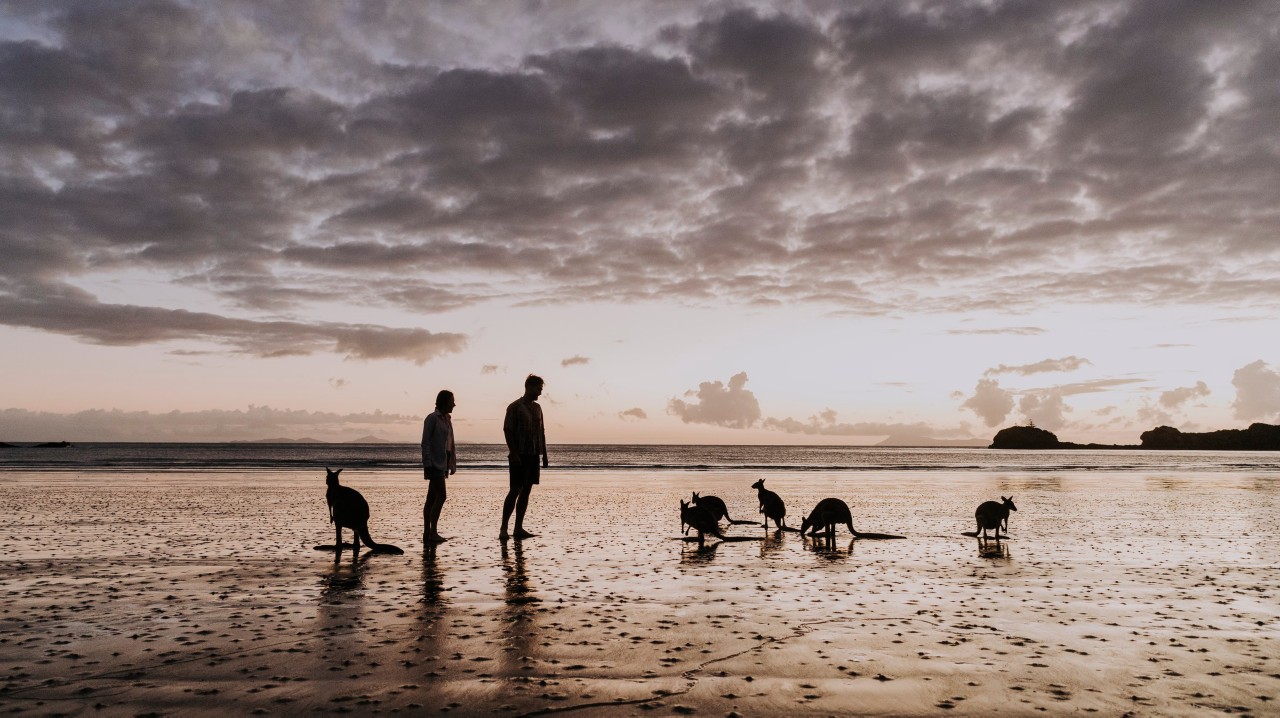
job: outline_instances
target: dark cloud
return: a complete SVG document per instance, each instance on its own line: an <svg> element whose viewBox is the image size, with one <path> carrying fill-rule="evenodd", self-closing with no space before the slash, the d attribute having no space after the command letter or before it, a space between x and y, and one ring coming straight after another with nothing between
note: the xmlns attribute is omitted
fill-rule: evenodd
<svg viewBox="0 0 1280 718"><path fill-rule="evenodd" d="M566 367L578 365L585 365L590 362L590 358L577 355L563 359L560 363L562 367Z"/></svg>
<svg viewBox="0 0 1280 718"><path fill-rule="evenodd" d="M647 419L647 413L641 407L635 407L617 413L620 419L637 421Z"/></svg>
<svg viewBox="0 0 1280 718"><path fill-rule="evenodd" d="M243 410L174 411L162 413L97 409L65 414L14 409L0 409L0 424L8 441L230 441L269 438L301 438L305 436L335 441L348 441L375 431L408 436L421 418L380 412L338 414L330 412L279 409L263 406L251 406Z"/></svg>
<svg viewBox="0 0 1280 718"><path fill-rule="evenodd" d="M491 300L525 303L665 300L769 306L818 303L837 315L1032 309L1074 303L1275 307L1280 301L1274 228L1280 219L1280 93L1275 86L1280 10L1270 3L941 1L912 4L880 0L820 10L798 4L756 9L654 5L626 9L622 26L598 12L547 7L508 24L470 6L289 7L237 2L199 5L141 1L11 5L0 39L0 292L7 305L47 304L24 312L23 326L62 332L76 320L42 288L129 267L204 288L223 306L209 313L252 312L230 343L243 350L252 336L284 338L267 312L305 313L334 300L431 313ZM414 336L374 332L353 355L404 355ZM168 340L184 332L173 314L165 331L131 331L135 341ZM1033 326L951 333L1031 333ZM321 330L332 351L339 331Z"/></svg>
<svg viewBox="0 0 1280 718"><path fill-rule="evenodd" d="M1179 409L1188 401L1208 397L1211 393L1206 383L1198 380L1195 385L1188 387L1182 387L1162 392L1159 398L1159 403L1163 406L1170 409Z"/></svg>
<svg viewBox="0 0 1280 718"><path fill-rule="evenodd" d="M405 359L421 364L443 354L461 351L468 341L464 335L449 333L433 333L420 329L404 329L366 324L349 324L329 322L307 323L294 321L241 319L209 313L130 305L102 304L77 289L64 288L59 291L46 292L36 300L0 295L0 323L10 326L30 327L75 337L90 343L115 346L132 346L149 343L175 341L202 341L226 345L236 352L259 357L273 357L311 354L322 351L336 352L350 359Z"/></svg>

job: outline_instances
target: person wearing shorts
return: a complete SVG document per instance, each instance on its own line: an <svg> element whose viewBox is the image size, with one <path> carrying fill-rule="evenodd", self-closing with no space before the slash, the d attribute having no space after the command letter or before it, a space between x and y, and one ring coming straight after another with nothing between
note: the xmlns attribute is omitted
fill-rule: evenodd
<svg viewBox="0 0 1280 718"><path fill-rule="evenodd" d="M437 395L435 411L425 418L421 446L425 480L429 481L427 497L423 509L424 523L423 544L433 544L447 540L438 533L437 526L442 507L446 499L446 477L456 472L456 453L451 415L456 403L453 393L448 390L442 390Z"/></svg>
<svg viewBox="0 0 1280 718"><path fill-rule="evenodd" d="M509 452L509 490L504 501L500 540L507 540L510 536L519 539L535 536L524 528L523 523L531 488L540 482L540 468L549 466L548 462L542 411L536 400L542 393L544 382L540 377L531 374L526 378L524 395L507 406L503 429ZM516 516L513 533L509 535L507 528L513 510Z"/></svg>

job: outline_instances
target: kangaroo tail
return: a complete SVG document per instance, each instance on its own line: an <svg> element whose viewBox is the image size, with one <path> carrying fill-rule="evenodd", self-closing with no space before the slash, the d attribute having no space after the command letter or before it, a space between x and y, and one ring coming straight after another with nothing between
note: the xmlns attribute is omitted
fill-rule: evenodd
<svg viewBox="0 0 1280 718"><path fill-rule="evenodd" d="M359 528L359 533L361 538L369 547L372 552L380 553L403 554L403 550L396 546L389 544L380 544L372 540L366 525Z"/></svg>

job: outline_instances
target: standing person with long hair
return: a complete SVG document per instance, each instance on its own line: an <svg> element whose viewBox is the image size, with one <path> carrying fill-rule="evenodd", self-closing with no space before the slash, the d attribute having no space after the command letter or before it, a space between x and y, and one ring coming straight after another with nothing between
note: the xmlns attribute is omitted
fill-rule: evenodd
<svg viewBox="0 0 1280 718"><path fill-rule="evenodd" d="M437 524L442 507L446 499L446 476L456 473L456 453L451 414L456 405L454 394L448 390L441 390L437 395L435 409L424 421L421 448L425 479L429 482L427 496L423 509L424 523L423 544L439 543L447 540L437 532Z"/></svg>
<svg viewBox="0 0 1280 718"><path fill-rule="evenodd" d="M514 509L515 515L514 538L521 539L535 536L523 528L523 520L532 486L540 482L539 458L543 468L548 466L546 443L542 410L536 400L542 392L545 380L531 373L525 380L525 394L507 407L503 429L509 452L509 491L504 501L500 540L508 540L507 524Z"/></svg>

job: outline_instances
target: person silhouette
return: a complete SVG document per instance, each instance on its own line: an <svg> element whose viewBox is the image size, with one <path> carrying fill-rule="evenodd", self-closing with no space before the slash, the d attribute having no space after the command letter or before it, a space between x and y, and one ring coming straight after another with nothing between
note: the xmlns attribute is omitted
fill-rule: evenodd
<svg viewBox="0 0 1280 718"><path fill-rule="evenodd" d="M442 507L446 499L446 476L456 472L456 453L451 414L456 405L454 394L448 390L441 390L436 397L435 411L425 418L421 444L421 449L425 480L429 482L426 500L423 507L424 527L423 537L424 545L442 542L447 539L438 533L437 526Z"/></svg>
<svg viewBox="0 0 1280 718"><path fill-rule="evenodd" d="M543 467L549 467L548 461L543 416L540 405L535 400L541 395L545 380L531 373L525 380L523 396L507 406L503 428L509 452L509 490L504 501L500 540L509 539L507 525L514 508L515 513L514 538L519 539L535 536L523 528L523 521L532 487L540 482L539 456Z"/></svg>

